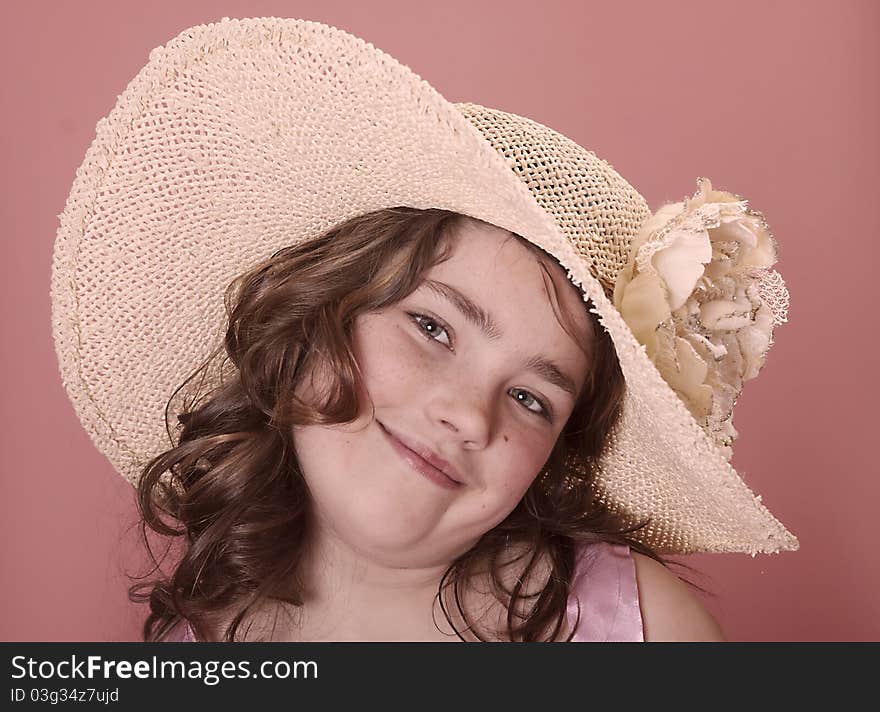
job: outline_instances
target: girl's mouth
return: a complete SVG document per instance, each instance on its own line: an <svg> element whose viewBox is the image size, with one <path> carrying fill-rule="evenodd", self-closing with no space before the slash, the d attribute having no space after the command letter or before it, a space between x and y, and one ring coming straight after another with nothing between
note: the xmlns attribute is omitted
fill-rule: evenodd
<svg viewBox="0 0 880 712"><path fill-rule="evenodd" d="M389 432L380 422L380 429L396 453L413 469L435 484L446 489L455 490L461 487L462 483L454 480L405 445L396 437Z"/></svg>

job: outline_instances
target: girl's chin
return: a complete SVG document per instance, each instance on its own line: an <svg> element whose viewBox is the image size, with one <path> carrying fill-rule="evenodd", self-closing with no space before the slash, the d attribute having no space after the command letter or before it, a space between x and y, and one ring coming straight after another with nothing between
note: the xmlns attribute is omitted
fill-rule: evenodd
<svg viewBox="0 0 880 712"><path fill-rule="evenodd" d="M377 530L374 526L361 531L350 530L340 533L340 540L360 558L377 565L393 568L430 568L449 565L456 557L467 551L474 542L451 541L446 538L427 532L414 535L413 529L403 530L395 527Z"/></svg>

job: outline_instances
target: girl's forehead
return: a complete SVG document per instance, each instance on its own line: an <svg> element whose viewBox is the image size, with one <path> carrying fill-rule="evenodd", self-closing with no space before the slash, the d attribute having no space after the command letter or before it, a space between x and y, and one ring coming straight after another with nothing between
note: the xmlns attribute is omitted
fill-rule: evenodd
<svg viewBox="0 0 880 712"><path fill-rule="evenodd" d="M519 327L530 326L541 335L553 335L561 326L556 315L561 316L574 330L581 344L588 342L591 329L585 303L577 287L569 281L564 270L554 259L507 230L470 218L461 221L454 232L449 258L431 268L424 277L433 292L447 291L445 296L471 312L476 312L482 322L496 314L501 322L515 321ZM456 299L455 290L467 298ZM456 288L449 291L446 286Z"/></svg>
<svg viewBox="0 0 880 712"><path fill-rule="evenodd" d="M490 272L496 281L505 282L505 272L511 272L513 277L521 276L521 272L531 270L537 274L540 262L545 262L549 265L553 260L542 254L540 250L518 236L503 228L467 217L463 217L452 230L452 249L449 261L458 269L466 270L470 269L479 274L485 275ZM562 267L554 265L560 272Z"/></svg>
<svg viewBox="0 0 880 712"><path fill-rule="evenodd" d="M526 239L504 228L466 216L462 216L451 230L454 251L461 250L463 254L459 258L495 256L500 253L504 255L506 259L521 260L532 263L545 265L556 277L560 277L559 284L567 284L577 292L575 285L568 280L565 271L553 257Z"/></svg>
<svg viewBox="0 0 880 712"><path fill-rule="evenodd" d="M555 259L521 237L505 229L468 217L464 216L452 233L452 247L450 260L438 265L439 271L455 271L465 276L469 274L478 282L495 286L511 285L520 290L529 286L547 285L545 275L551 279L557 291L565 293L579 303L583 301L580 291L568 278L564 269Z"/></svg>

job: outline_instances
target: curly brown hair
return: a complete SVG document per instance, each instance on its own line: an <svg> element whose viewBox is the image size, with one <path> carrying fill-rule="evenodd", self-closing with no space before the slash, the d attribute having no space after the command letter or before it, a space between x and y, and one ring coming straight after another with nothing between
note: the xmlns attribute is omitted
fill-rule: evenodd
<svg viewBox="0 0 880 712"><path fill-rule="evenodd" d="M208 393L199 393L177 418L177 443L145 465L137 490L141 534L157 571L161 568L147 539L147 530L183 543L182 553L170 575L132 585L129 596L136 602L150 601L150 613L143 626L144 641L161 640L184 619L206 640L221 619L227 621L221 638L233 642L244 621L266 603L279 602L301 607L303 583L298 577L310 525L311 499L292 445L292 426L349 423L362 411L358 396L361 376L352 348L352 330L357 316L393 305L415 291L427 270L449 257L460 215L446 210L399 207L355 217L326 231L319 238L283 249L234 281L226 292L228 323L224 344L214 355L228 360L230 376ZM461 639L444 592L450 593L458 614L476 639L487 639L463 601L465 585L487 561L494 595L507 611L503 640L522 641L571 639L577 623L566 630L566 609L579 546L600 541L622 544L665 564L659 555L632 537L645 522L628 526L601 503L594 490L595 464L619 418L625 385L612 341L586 303L594 335L590 370L578 400L545 465L514 510L446 569L437 594L443 613ZM328 388L310 403L299 399L294 389L316 363L333 375ZM510 234L533 252L545 270L554 259L518 235ZM512 579L504 575L515 541L522 567ZM180 389L203 378L210 364L206 361ZM571 325L557 312L561 325L572 335Z"/></svg>

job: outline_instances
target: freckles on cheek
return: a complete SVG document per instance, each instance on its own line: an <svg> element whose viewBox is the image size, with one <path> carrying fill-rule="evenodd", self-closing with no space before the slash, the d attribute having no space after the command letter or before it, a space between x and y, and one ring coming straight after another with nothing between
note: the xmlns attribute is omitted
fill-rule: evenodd
<svg viewBox="0 0 880 712"><path fill-rule="evenodd" d="M419 384L419 379L432 374L431 364L419 345L405 330L403 325L384 322L376 325L372 331L368 332L362 342L361 365L367 381L367 386L374 398L398 397L411 386Z"/></svg>
<svg viewBox="0 0 880 712"><path fill-rule="evenodd" d="M440 376L441 360L431 355L431 348L438 349L443 347L429 344L422 344L404 332L399 326L397 330L397 337L394 342L386 341L381 346L383 354L396 371L395 377L419 383L436 381Z"/></svg>

